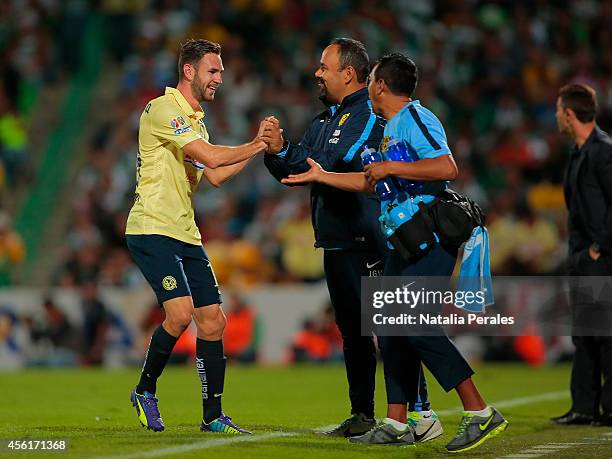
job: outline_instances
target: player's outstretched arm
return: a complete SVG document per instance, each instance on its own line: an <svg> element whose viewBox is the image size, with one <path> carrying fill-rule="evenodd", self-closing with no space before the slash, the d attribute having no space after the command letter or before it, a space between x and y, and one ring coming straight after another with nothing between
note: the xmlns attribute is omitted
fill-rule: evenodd
<svg viewBox="0 0 612 459"><path fill-rule="evenodd" d="M307 158L307 162L310 166L309 170L301 174L290 174L287 178L282 179L282 183L290 185L298 185L317 182L346 191L353 192L370 192L364 173L359 172L339 173L325 171L318 163L311 158Z"/></svg>
<svg viewBox="0 0 612 459"><path fill-rule="evenodd" d="M185 145L184 150L185 154L190 156L210 169L215 169L222 166L227 166L247 160L259 153L265 151L267 145L262 141L256 138L252 141L238 146L224 146L211 144L202 139L195 140Z"/></svg>
<svg viewBox="0 0 612 459"><path fill-rule="evenodd" d="M426 158L413 162L385 161L368 165L364 169L366 177L371 186L380 180L390 176L421 181L452 181L457 177L458 169L456 164L452 156L447 154L434 158Z"/></svg>
<svg viewBox="0 0 612 459"><path fill-rule="evenodd" d="M249 158L238 163L226 166L220 166L214 169L210 168L204 169L204 175L207 180L212 186L216 187L220 187L224 183L230 179L244 169L254 156Z"/></svg>
<svg viewBox="0 0 612 459"><path fill-rule="evenodd" d="M259 131L256 137L250 142L237 146L230 146L214 145L202 139L195 140L185 145L183 148L185 154L190 156L210 169L215 169L222 166L227 166L242 162L251 158L259 153L265 152L268 146L261 138L265 128L271 121L266 119L261 122Z"/></svg>

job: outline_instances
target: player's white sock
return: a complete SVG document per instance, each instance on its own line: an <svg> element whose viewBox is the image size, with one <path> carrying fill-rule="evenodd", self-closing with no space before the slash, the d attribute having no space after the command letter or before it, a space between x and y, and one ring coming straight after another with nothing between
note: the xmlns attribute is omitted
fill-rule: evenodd
<svg viewBox="0 0 612 459"><path fill-rule="evenodd" d="M399 431L405 431L408 426L407 424L399 422L399 421L389 418L384 418L383 422L387 424L389 424Z"/></svg>
<svg viewBox="0 0 612 459"><path fill-rule="evenodd" d="M492 409L488 406L483 409L484 410L474 411L467 410L464 412L469 413L477 416L484 417L489 417L492 413Z"/></svg>

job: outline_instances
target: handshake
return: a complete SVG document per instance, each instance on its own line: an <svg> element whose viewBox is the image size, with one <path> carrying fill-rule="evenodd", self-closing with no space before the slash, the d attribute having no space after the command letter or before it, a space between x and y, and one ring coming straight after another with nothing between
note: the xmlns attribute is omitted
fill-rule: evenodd
<svg viewBox="0 0 612 459"><path fill-rule="evenodd" d="M253 142L261 142L262 150L269 154L275 154L279 152L283 149L284 139L282 135L283 130L280 126L280 121L273 116L269 116L260 122L258 133Z"/></svg>

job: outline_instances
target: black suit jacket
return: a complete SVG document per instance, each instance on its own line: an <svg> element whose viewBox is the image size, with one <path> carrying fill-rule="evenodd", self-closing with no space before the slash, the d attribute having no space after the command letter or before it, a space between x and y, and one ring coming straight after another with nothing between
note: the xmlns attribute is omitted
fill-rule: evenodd
<svg viewBox="0 0 612 459"><path fill-rule="evenodd" d="M566 172L564 183L565 200L569 213L569 238L570 264L572 259L588 251L589 246L594 242L599 244L603 255L607 258L612 256L612 140L606 133L596 126L581 149L574 147Z"/></svg>

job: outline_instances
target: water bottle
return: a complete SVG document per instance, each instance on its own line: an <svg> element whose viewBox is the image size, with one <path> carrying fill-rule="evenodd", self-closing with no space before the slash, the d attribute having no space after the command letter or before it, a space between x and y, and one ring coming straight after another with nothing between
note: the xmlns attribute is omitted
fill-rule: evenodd
<svg viewBox="0 0 612 459"><path fill-rule="evenodd" d="M381 201L389 201L397 197L398 191L391 177L386 178L378 181L375 186L375 189ZM370 164L381 162L383 161L381 154L375 148L369 148L366 146L361 154L361 159L364 167Z"/></svg>
<svg viewBox="0 0 612 459"><path fill-rule="evenodd" d="M415 151L410 148L402 141L398 139L393 139L388 142L388 145L386 155L390 161L413 162L419 160L419 158ZM413 195L422 193L423 188L423 183L418 181L414 181L407 179L399 178L395 177L401 190Z"/></svg>

